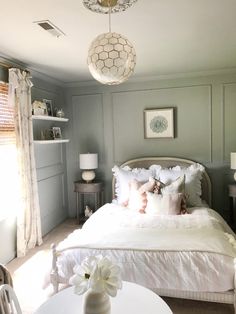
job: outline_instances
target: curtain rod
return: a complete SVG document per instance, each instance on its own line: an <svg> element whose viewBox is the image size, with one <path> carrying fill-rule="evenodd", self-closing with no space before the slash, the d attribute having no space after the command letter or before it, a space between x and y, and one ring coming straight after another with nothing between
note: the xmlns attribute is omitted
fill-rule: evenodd
<svg viewBox="0 0 236 314"><path fill-rule="evenodd" d="M11 68L11 65L6 63L0 62L0 66L2 67L9 68L7 69Z"/></svg>
<svg viewBox="0 0 236 314"><path fill-rule="evenodd" d="M8 69L11 68L16 67L20 69L22 71L26 71L24 72L30 73L30 71L26 69L24 69L20 67L17 65L10 64L6 62L7 63L3 62L0 62L0 67L3 67Z"/></svg>

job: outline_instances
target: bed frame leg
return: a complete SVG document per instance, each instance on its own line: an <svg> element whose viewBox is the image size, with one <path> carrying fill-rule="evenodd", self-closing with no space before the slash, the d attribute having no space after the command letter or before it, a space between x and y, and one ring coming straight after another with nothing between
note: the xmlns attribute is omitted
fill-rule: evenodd
<svg viewBox="0 0 236 314"><path fill-rule="evenodd" d="M50 280L53 287L53 290L54 294L58 292L59 285L58 280L58 275L57 260L57 256L56 245L54 244L51 245L52 255L52 269L50 275Z"/></svg>

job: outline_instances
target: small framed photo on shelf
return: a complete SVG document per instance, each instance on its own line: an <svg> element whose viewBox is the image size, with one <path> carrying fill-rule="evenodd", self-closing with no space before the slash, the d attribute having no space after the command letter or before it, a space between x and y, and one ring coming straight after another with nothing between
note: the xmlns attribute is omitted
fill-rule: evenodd
<svg viewBox="0 0 236 314"><path fill-rule="evenodd" d="M62 137L61 131L60 127L52 127L53 139L55 140L63 138Z"/></svg>
<svg viewBox="0 0 236 314"><path fill-rule="evenodd" d="M43 99L43 103L45 104L47 108L47 112L48 116L53 116L53 111L52 100Z"/></svg>
<svg viewBox="0 0 236 314"><path fill-rule="evenodd" d="M155 109L148 109L144 110L144 137L148 139L155 138L174 138L174 108L159 108Z"/></svg>

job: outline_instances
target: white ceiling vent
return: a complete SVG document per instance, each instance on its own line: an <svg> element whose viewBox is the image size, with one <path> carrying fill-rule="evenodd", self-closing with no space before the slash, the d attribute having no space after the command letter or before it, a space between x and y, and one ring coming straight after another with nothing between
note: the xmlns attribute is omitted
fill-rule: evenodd
<svg viewBox="0 0 236 314"><path fill-rule="evenodd" d="M66 34L62 31L51 22L48 20L41 20L43 21L38 21L32 22L37 24L46 31L50 33L52 36L59 37L63 35L64 35Z"/></svg>

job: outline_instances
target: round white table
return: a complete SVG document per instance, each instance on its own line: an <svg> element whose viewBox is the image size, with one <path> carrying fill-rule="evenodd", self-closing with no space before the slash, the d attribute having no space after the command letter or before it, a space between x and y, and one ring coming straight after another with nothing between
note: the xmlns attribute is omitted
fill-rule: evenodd
<svg viewBox="0 0 236 314"><path fill-rule="evenodd" d="M119 289L116 297L110 297L111 303L111 314L120 314L124 313L133 314L173 314L169 307L163 300L163 299L156 294L152 291L142 286L132 283L123 281L123 286L120 291ZM61 291L53 296L44 303L39 307L35 314L82 314L82 303L83 295L76 295L73 291L73 287L69 287Z"/></svg>

